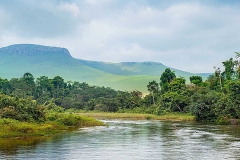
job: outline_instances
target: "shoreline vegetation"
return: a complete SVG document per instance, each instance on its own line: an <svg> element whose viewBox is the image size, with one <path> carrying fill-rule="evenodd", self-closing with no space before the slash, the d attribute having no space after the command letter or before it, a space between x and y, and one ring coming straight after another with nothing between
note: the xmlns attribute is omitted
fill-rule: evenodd
<svg viewBox="0 0 240 160"><path fill-rule="evenodd" d="M39 122L22 122L17 120L6 118L0 119L0 139L10 138L15 139L21 139L33 137L52 136L53 136L72 130L73 128L75 129L83 127L98 126L102 126L105 124L104 123L100 121L90 117L84 116L80 116L68 114L62 114L61 117L64 117L53 121Z"/></svg>
<svg viewBox="0 0 240 160"><path fill-rule="evenodd" d="M195 121L195 117L191 115L183 113L171 113L163 115L146 114L136 113L115 113L97 112L82 112L78 113L74 113L81 116L85 116L102 119L126 119L143 120L162 120L179 121Z"/></svg>
<svg viewBox="0 0 240 160"><path fill-rule="evenodd" d="M152 114L128 113L117 113L95 112L81 112L69 113L53 113L49 115L48 119L52 119L45 122L22 122L14 119L6 118L0 118L0 139L5 139L9 138L14 139L23 139L33 137L53 136L75 129L83 127L99 126L103 126L104 123L96 119L125 119L144 120L142 119L149 120L159 120L182 121L195 121L195 117L191 115L187 114L175 113L171 113L164 115L159 116Z"/></svg>

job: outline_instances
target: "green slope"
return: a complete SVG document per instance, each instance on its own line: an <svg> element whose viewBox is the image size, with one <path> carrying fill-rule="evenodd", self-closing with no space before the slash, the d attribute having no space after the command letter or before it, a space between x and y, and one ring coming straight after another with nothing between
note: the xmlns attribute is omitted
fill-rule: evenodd
<svg viewBox="0 0 240 160"><path fill-rule="evenodd" d="M110 73L118 75L143 75L156 76L160 77L160 75L164 72L166 68L169 68L169 67L166 66L160 63L152 62L128 62L114 63L110 63L93 61L79 60L81 63L90 67L104 71ZM172 70L176 72L174 73L178 76L186 77L187 78L194 75L199 75L203 77L205 79L210 75L206 73L202 74L196 74L179 70L172 68L170 68Z"/></svg>
<svg viewBox="0 0 240 160"><path fill-rule="evenodd" d="M75 59L71 56L67 49L55 47L49 47L37 45L27 44L19 44L17 45L13 45L6 47L0 48L0 77L9 79L15 77L20 77L26 72L33 73L34 77L38 77L43 75L52 78L58 75L62 77L67 81L68 80L83 82L86 82L92 85L96 85L100 86L111 87L118 90L127 90L125 91L139 90L147 94L147 86L148 82L154 80L159 81L159 78L162 73L167 67L160 63L148 62L134 62L112 63L98 62ZM194 75L194 74L174 69L173 69L178 76L183 76L188 80L190 76Z"/></svg>

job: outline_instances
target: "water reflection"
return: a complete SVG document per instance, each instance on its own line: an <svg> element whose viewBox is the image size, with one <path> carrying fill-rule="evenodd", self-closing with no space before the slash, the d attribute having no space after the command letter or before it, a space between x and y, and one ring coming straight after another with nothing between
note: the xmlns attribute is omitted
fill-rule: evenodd
<svg viewBox="0 0 240 160"><path fill-rule="evenodd" d="M0 159L86 159L98 159L105 160L114 159L118 160L127 159L240 159L240 126L219 126L207 124L202 124L190 122L147 121L143 120L134 121L129 120L104 120L107 126L94 127L81 129L50 139L13 140L5 140L0 142Z"/></svg>
<svg viewBox="0 0 240 160"><path fill-rule="evenodd" d="M23 149L27 151L30 151L36 149L37 144L40 144L38 143L43 142L51 140L51 137L37 137L33 138L29 138L19 139L18 138L12 139L0 139L0 155L13 155L17 154L19 149Z"/></svg>

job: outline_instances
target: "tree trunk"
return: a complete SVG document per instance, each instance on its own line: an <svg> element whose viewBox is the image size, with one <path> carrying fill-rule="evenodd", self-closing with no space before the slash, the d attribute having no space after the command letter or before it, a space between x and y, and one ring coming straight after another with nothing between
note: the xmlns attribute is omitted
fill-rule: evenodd
<svg viewBox="0 0 240 160"><path fill-rule="evenodd" d="M154 93L152 92L153 104L155 105Z"/></svg>
<svg viewBox="0 0 240 160"><path fill-rule="evenodd" d="M179 105L175 103L175 104L178 108L180 111L181 112L183 112Z"/></svg>

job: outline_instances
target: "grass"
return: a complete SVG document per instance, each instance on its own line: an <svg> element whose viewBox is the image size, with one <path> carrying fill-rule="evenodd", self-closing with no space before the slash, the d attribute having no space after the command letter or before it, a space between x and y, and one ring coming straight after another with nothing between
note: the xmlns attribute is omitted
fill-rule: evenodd
<svg viewBox="0 0 240 160"><path fill-rule="evenodd" d="M129 113L104 113L106 112L96 113L87 112L85 113L75 113L82 116L88 116L96 118L118 119L144 119L151 120L149 119L156 120L170 120L187 121L194 121L195 119L195 117L191 115L182 113L170 113L163 115L157 116L159 115L147 114Z"/></svg>
<svg viewBox="0 0 240 160"><path fill-rule="evenodd" d="M1 119L0 126L0 138L21 138L30 137L45 136L50 135L57 134L65 130L67 130L67 127L56 123L55 122L37 123L21 122L16 120L8 119Z"/></svg>
<svg viewBox="0 0 240 160"><path fill-rule="evenodd" d="M56 119L51 121L47 121L42 123L32 122L21 122L16 120L10 119L0 119L0 138L22 138L31 137L46 136L50 136L65 132L71 128L68 127L73 126L79 128L79 127L96 126L104 125L103 122L102 122L90 117L74 115L70 114L58 114Z"/></svg>

